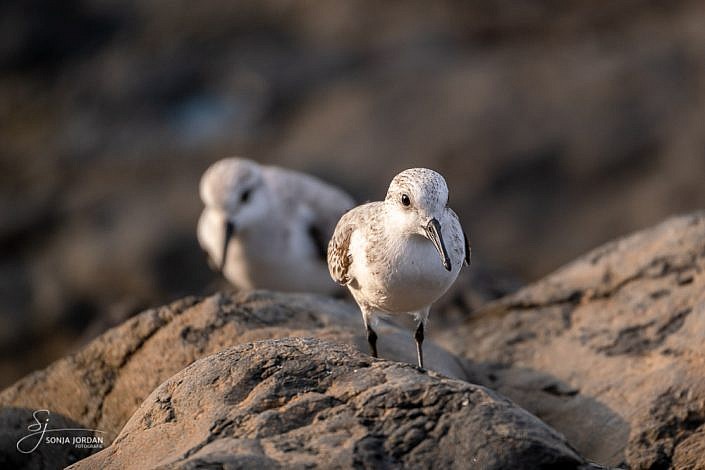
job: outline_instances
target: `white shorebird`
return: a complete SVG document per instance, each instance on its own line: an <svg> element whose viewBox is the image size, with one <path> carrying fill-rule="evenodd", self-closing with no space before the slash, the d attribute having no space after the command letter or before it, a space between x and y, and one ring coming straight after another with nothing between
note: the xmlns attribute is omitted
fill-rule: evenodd
<svg viewBox="0 0 705 470"><path fill-rule="evenodd" d="M463 263L470 264L470 247L456 214L447 206L448 190L444 177L429 169L416 168L406 170L394 177L389 187L385 200L361 205L346 213L339 221L328 247L328 265L331 276L339 283L348 287L360 308L372 355L377 358L376 334L372 327L376 319L375 314L410 314L415 316L417 323L415 335L419 367L423 367L423 353L424 325L427 321L431 304L444 294L456 279Z"/></svg>
<svg viewBox="0 0 705 470"><path fill-rule="evenodd" d="M277 167L260 165L250 160L238 158L227 158L214 163L204 174L200 183L200 195L205 207L198 223L198 237L201 247L208 253L209 259L233 285L240 289L264 288L283 291L333 293L339 288L329 277L326 267L326 245L340 216L354 205L353 199L344 192L311 176Z"/></svg>

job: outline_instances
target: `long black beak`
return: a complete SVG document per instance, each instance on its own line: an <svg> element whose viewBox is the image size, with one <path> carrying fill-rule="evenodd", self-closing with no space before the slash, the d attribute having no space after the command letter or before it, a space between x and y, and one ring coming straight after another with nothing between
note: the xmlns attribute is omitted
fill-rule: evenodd
<svg viewBox="0 0 705 470"><path fill-rule="evenodd" d="M436 218L432 218L424 228L428 239L433 243L441 258L444 268L449 271L452 269L451 262L442 237L441 225Z"/></svg>
<svg viewBox="0 0 705 470"><path fill-rule="evenodd" d="M227 257L227 253L230 239L231 239L235 232L235 226L232 221L228 220L225 225L224 241L223 242L222 256L219 268L220 271L223 272L226 263Z"/></svg>

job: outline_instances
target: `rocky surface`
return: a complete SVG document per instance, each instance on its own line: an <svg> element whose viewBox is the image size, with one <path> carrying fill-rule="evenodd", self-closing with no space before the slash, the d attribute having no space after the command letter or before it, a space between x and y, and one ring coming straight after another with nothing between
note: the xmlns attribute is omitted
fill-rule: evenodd
<svg viewBox="0 0 705 470"><path fill-rule="evenodd" d="M446 315L429 330L433 338L457 356L428 343L428 366L450 378L417 370L411 332L386 324L379 328L381 357L401 361L375 360L350 348L367 351L358 310L347 302L314 296L260 292L192 298L143 313L104 334L79 352L25 378L0 393L0 462L18 463L14 443L34 409L47 408L68 423L106 431L106 449L78 463L78 467L128 464L132 458L137 466L166 465L187 468L213 464L232 466L326 463L415 465L478 462L478 468L507 468L524 461L524 468L567 468L585 465L584 458L607 465L641 469L701 469L705 464L705 340L705 212L672 218L657 226L600 247L544 279L487 306L469 317ZM87 454L46 449L25 463L37 466L49 459L68 465ZM136 450L146 442L150 452Z"/></svg>
<svg viewBox="0 0 705 470"><path fill-rule="evenodd" d="M313 336L346 344L354 344L367 352L367 343L362 334L362 323L359 311L348 303L315 296L271 293L265 291L231 296L218 294L204 299L188 298L165 307L144 312L98 338L78 353L58 361L46 369L32 374L0 393L0 406L22 409L49 409L89 428L105 431L105 443L109 444L141 403L159 384L197 359L230 346L262 339L292 336ZM413 363L417 362L412 332L403 331L384 322L379 328L379 352L382 357ZM429 341L425 349L428 367L451 377L474 380L458 360Z"/></svg>
<svg viewBox="0 0 705 470"><path fill-rule="evenodd" d="M655 227L598 248L541 281L484 308L465 321L463 325L446 331L435 339L451 350L488 369L490 381L487 385L509 397L563 433L582 454L599 462L613 465L624 463L631 469L705 468L705 274L705 212L670 219Z"/></svg>
<svg viewBox="0 0 705 470"><path fill-rule="evenodd" d="M251 343L226 350L198 361L167 380L146 399L110 447L70 468L79 469L102 468L106 469L170 467L175 468L464 468L501 469L550 468L573 469L587 466L565 439L533 416L490 390L392 361L376 360L347 346L304 337Z"/></svg>

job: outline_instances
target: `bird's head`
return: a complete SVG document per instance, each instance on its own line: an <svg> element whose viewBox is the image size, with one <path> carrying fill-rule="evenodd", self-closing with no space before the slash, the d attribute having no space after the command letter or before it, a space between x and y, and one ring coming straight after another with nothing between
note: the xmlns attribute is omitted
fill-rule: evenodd
<svg viewBox="0 0 705 470"><path fill-rule="evenodd" d="M220 242L209 248L209 254L214 262L222 269L226 261L228 245L231 238L239 233L245 232L249 227L268 216L269 208L269 200L264 183L261 166L250 160L233 157L220 160L208 168L202 177L200 183L200 195L205 207L202 219L203 229L219 235L209 234L210 239L219 238Z"/></svg>
<svg viewBox="0 0 705 470"><path fill-rule="evenodd" d="M442 228L439 221L442 220L448 198L448 189L444 178L438 173L432 170L423 168L412 168L404 171L395 176L390 185L384 202L389 206L396 227L406 233L420 235L428 239L434 246L438 252L443 265L449 272L452 268L450 258L446 249L442 234Z"/></svg>

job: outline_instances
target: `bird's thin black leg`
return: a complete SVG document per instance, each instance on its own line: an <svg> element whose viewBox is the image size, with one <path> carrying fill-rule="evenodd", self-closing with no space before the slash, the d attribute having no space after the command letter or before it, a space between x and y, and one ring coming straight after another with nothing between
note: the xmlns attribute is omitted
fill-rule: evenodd
<svg viewBox="0 0 705 470"><path fill-rule="evenodd" d="M415 337L417 348L418 366L423 369L423 355L422 344L424 340L424 322L420 321L417 328L415 333Z"/></svg>
<svg viewBox="0 0 705 470"><path fill-rule="evenodd" d="M378 356L376 343L377 341L377 335L373 329L372 330L371 326L367 325L366 327L367 331L367 337L371 352L372 356L375 358L379 357Z"/></svg>

